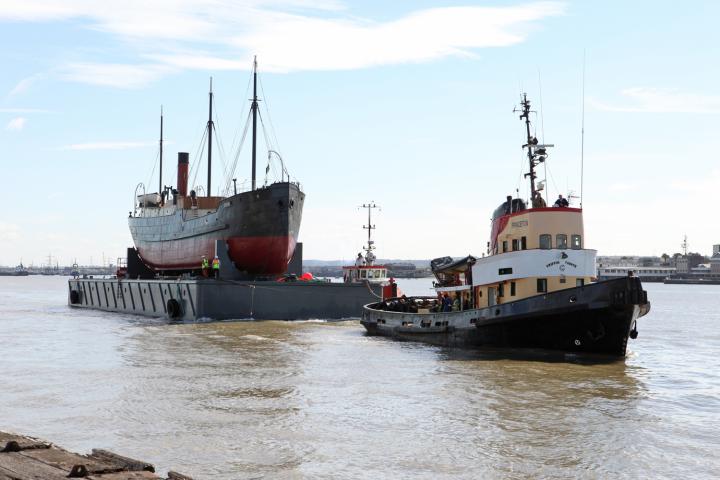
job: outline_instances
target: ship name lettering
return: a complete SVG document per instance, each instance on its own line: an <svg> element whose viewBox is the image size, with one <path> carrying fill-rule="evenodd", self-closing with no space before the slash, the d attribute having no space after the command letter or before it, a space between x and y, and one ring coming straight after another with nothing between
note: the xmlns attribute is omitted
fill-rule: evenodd
<svg viewBox="0 0 720 480"><path fill-rule="evenodd" d="M518 227L523 227L528 225L528 221L526 220L520 220L522 221L512 222L511 225L513 228Z"/></svg>
<svg viewBox="0 0 720 480"><path fill-rule="evenodd" d="M564 262L568 265L572 266L573 268L577 268L577 265L571 262L568 261Z"/></svg>
<svg viewBox="0 0 720 480"><path fill-rule="evenodd" d="M561 262L557 261L555 261L548 263L546 266L546 268L549 268L555 265L557 265Z"/></svg>

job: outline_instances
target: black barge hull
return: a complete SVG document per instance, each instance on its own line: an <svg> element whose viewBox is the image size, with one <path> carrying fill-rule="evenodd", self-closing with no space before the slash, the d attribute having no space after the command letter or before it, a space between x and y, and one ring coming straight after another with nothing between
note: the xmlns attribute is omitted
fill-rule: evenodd
<svg viewBox="0 0 720 480"><path fill-rule="evenodd" d="M628 339L637 335L637 319L649 312L650 306L639 279L631 277L590 284L480 309L443 313L417 313L389 311L387 301L365 305L361 322L370 335L382 335L404 340L420 341L443 346L486 347L505 349L535 349L622 357L626 354Z"/></svg>

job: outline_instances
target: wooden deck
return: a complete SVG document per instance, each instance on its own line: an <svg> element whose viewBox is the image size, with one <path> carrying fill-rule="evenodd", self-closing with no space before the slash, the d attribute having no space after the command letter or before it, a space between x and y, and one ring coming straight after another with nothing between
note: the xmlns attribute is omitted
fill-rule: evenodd
<svg viewBox="0 0 720 480"><path fill-rule="evenodd" d="M82 455L70 452L44 440L0 431L0 480L57 480L71 478L82 478L100 480L162 480L193 480L189 477L170 471L166 478L156 475L153 465L100 449L93 449L90 455Z"/></svg>

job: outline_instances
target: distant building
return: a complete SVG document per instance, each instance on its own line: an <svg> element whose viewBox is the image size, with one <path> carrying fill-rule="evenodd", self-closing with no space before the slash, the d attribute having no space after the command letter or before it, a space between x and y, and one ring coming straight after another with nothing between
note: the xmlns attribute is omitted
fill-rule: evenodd
<svg viewBox="0 0 720 480"><path fill-rule="evenodd" d="M639 277L642 281L653 282L661 282L666 278L676 273L675 267L661 267L657 266L651 267L627 266L609 266L605 267L601 266L598 269L598 280L606 280L623 277L627 277L631 271L634 276Z"/></svg>
<svg viewBox="0 0 720 480"><path fill-rule="evenodd" d="M685 256L681 256L676 258L676 269L678 274L686 274L690 272L690 267L688 258Z"/></svg>
<svg viewBox="0 0 720 480"><path fill-rule="evenodd" d="M710 260L710 270L712 274L716 274L720 275L720 252L718 252L713 254L712 258ZM714 244L713 249L715 253L715 247L720 247L720 245L715 245Z"/></svg>
<svg viewBox="0 0 720 480"><path fill-rule="evenodd" d="M720 255L720 244L715 244L717 245L713 245L713 256Z"/></svg>

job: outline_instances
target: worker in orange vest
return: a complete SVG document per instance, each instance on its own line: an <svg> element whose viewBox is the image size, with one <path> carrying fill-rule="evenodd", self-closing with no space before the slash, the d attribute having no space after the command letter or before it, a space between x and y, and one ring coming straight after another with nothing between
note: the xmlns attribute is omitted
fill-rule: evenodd
<svg viewBox="0 0 720 480"><path fill-rule="evenodd" d="M212 268L216 279L219 279L219 275L220 263L219 259L216 255L213 259L212 264Z"/></svg>

